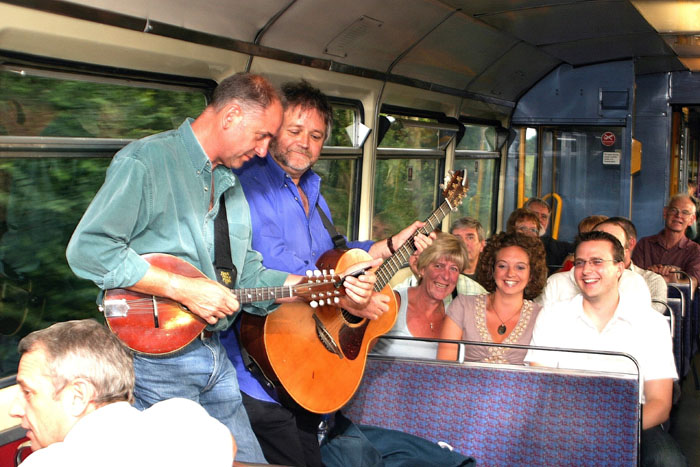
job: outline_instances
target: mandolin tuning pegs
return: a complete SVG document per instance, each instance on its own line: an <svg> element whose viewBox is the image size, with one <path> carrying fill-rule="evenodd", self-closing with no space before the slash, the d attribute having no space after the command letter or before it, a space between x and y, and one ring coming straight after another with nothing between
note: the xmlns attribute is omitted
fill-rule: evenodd
<svg viewBox="0 0 700 467"><path fill-rule="evenodd" d="M317 270L315 270L314 269L313 274L316 277L320 277L321 275L321 271Z"/></svg>
<svg viewBox="0 0 700 467"><path fill-rule="evenodd" d="M333 303L336 304L337 304L341 301L340 300L338 297L334 297L333 299Z"/></svg>
<svg viewBox="0 0 700 467"><path fill-rule="evenodd" d="M318 303L315 301L311 301L309 304L311 308L315 308L314 309L318 307Z"/></svg>
<svg viewBox="0 0 700 467"><path fill-rule="evenodd" d="M334 269L330 269L329 272L330 275L333 276L335 275L335 271Z"/></svg>
<svg viewBox="0 0 700 467"><path fill-rule="evenodd" d="M325 304L325 302L322 298L319 302L320 307L321 306L324 306Z"/></svg>
<svg viewBox="0 0 700 467"><path fill-rule="evenodd" d="M309 278L311 278L313 276L313 272L311 270L307 270L306 272L306 276Z"/></svg>

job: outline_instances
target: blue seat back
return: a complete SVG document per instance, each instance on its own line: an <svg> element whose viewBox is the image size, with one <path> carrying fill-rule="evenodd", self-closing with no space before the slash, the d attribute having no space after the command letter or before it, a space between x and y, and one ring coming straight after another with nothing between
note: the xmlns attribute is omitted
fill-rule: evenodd
<svg viewBox="0 0 700 467"><path fill-rule="evenodd" d="M370 358L361 386L355 396L343 410L355 423L368 424L407 432L435 442L444 441L463 454L473 456L480 466L529 465L549 466L563 463L567 465L583 465L636 466L638 457L639 423L639 382L635 376L617 376L549 369L478 364L466 364Z"/></svg>

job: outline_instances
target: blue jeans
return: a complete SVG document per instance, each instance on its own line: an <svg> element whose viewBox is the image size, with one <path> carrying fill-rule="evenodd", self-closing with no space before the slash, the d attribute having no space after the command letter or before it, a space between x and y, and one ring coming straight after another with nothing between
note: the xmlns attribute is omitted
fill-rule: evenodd
<svg viewBox="0 0 700 467"><path fill-rule="evenodd" d="M659 425L642 431L641 435L640 454L640 467L683 467L687 466L687 462L676 441Z"/></svg>
<svg viewBox="0 0 700 467"><path fill-rule="evenodd" d="M252 430L243 405L235 370L219 340L219 333L214 333L211 338L197 339L173 356L155 358L136 354L134 360L136 379L134 394L135 398L134 406L140 410L146 409L157 402L175 397L185 398L197 402L205 408L209 414L227 426L234 436L238 449L235 461L266 463L258 442Z"/></svg>

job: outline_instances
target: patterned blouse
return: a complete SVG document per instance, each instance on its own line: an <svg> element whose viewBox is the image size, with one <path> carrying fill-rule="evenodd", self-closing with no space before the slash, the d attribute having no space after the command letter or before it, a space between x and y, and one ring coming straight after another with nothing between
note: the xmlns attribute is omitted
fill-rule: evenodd
<svg viewBox="0 0 700 467"><path fill-rule="evenodd" d="M469 296L459 295L450 305L447 311L447 316L453 320L462 330L462 340L485 342L494 342L487 328L486 321L486 307L488 294ZM465 352L465 361L516 364L523 364L527 350L498 347L467 345ZM503 343L508 344L514 344L529 345L537 316L541 310L541 306L529 300L524 300L519 319L517 323Z"/></svg>

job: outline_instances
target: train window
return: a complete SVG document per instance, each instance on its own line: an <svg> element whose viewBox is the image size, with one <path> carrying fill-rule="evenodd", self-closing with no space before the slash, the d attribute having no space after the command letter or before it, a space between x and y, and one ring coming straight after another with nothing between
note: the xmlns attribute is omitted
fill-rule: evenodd
<svg viewBox="0 0 700 467"><path fill-rule="evenodd" d="M504 203L504 221L515 208L522 206L527 199L538 195L538 141L539 129L531 127L518 127L517 136L509 148L507 157L506 188Z"/></svg>
<svg viewBox="0 0 700 467"><path fill-rule="evenodd" d="M383 239L396 232L417 219L426 219L435 208L441 163L445 157L445 147L455 132L444 131L434 119L381 114L391 125L379 143L374 184L374 210L372 226L372 239Z"/></svg>
<svg viewBox="0 0 700 467"><path fill-rule="evenodd" d="M6 67L0 70L0 135L99 138L138 138L177 127L188 116L197 116L206 105L204 93L179 89L156 89L143 87L127 86L125 82L111 81L97 82L71 76L48 74L36 71Z"/></svg>
<svg viewBox="0 0 700 467"><path fill-rule="evenodd" d="M495 227L498 189L497 180L500 164L500 153L496 149L496 130L494 125L488 125L465 123L465 134L458 143L455 152L455 170L465 169L468 175L469 183L469 189L466 196L456 212L450 213L450 222L466 215L478 219L484 228L487 237L491 235Z"/></svg>
<svg viewBox="0 0 700 467"><path fill-rule="evenodd" d="M628 194L609 190L604 192L598 188L602 186L614 187L619 186L623 142L626 136L624 127L576 126L561 126L551 127L544 126L537 128L520 128L520 135L510 147L508 158L508 176L512 183L506 183L506 189L517 187L516 193L505 193L506 199L517 200L521 197L539 196L552 203L550 198L561 199L561 217L549 227L554 238L570 241L576 236L578 223L584 215L580 213L609 215L618 211L621 200ZM504 210L505 217L511 210Z"/></svg>
<svg viewBox="0 0 700 467"><path fill-rule="evenodd" d="M18 361L16 347L20 338L34 330L44 328L54 322L91 317L101 319L95 303L98 290L91 282L77 279L68 266L65 257L66 245L77 223L104 179L104 174L113 154L131 139L176 127L188 116L197 116L205 106L205 94L168 87L161 89L112 80L98 82L65 74L50 75L44 72L35 75L30 72L0 68L0 378L16 373Z"/></svg>
<svg viewBox="0 0 700 467"><path fill-rule="evenodd" d="M359 144L362 116L359 105L331 102L333 114L333 125L330 134L325 143L323 151L323 157L314 165L313 170L318 173L323 181L321 187L323 195L327 202L333 217L334 224L339 231L351 238L356 238L358 192L356 188L359 184L359 170L362 153L362 149Z"/></svg>
<svg viewBox="0 0 700 467"><path fill-rule="evenodd" d="M496 126L472 124L466 123L468 124L464 124L465 131L464 135L458 143L456 150L472 150L490 152L496 152Z"/></svg>

